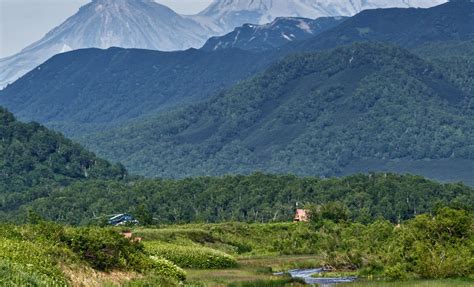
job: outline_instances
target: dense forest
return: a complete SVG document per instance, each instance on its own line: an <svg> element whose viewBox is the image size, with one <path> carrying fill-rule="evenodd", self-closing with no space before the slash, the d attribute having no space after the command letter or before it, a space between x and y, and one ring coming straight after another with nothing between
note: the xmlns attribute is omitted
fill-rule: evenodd
<svg viewBox="0 0 474 287"><path fill-rule="evenodd" d="M57 55L53 57L8 87L0 91L0 105L5 106L19 118L23 120L40 122L65 134L77 138L82 134L104 129L167 108L204 99L252 75L266 66L265 55L239 50L225 50L212 53L194 49L175 52L166 52L147 50L111 48L106 50L94 49L85 49Z"/></svg>
<svg viewBox="0 0 474 287"><path fill-rule="evenodd" d="M144 224L241 221L246 222L275 222L292 220L296 206L302 207L337 202L348 208L350 219L365 223L381 218L396 222L410 218L417 214L433 212L440 206L464 207L468 209L474 207L474 194L473 189L461 184L439 184L417 176L388 174L357 175L341 178L322 179L313 177L301 178L289 175L285 176L257 174L249 176L237 176L190 178L182 180L136 180L127 182L107 181L97 181L77 182L68 187L54 190L50 195L37 199L6 215L11 219L24 219L30 209L45 218L53 221L73 224L103 224L110 214L129 212L134 215Z"/></svg>
<svg viewBox="0 0 474 287"><path fill-rule="evenodd" d="M285 49L297 51L305 50L310 51L332 48L356 42L367 41L387 42L411 49L419 47L429 43L440 43L454 41L466 41L473 40L472 28L474 24L474 3L469 0L453 1L427 9L378 9L366 10L348 19L336 27L315 37L288 45Z"/></svg>
<svg viewBox="0 0 474 287"><path fill-rule="evenodd" d="M454 70L448 72L433 63L395 46L365 43L351 45L324 52L291 56L259 75L207 101L150 118L146 121L88 137L88 146L105 157L122 162L133 172L150 176L177 177L247 173L257 170L274 173L294 173L300 175L320 175L329 176L340 174L342 169L357 160L398 160L402 162L447 159L455 166L461 164L456 160L466 160L472 164L474 146L472 142L474 126L469 87L458 85L470 76Z"/></svg>
<svg viewBox="0 0 474 287"><path fill-rule="evenodd" d="M49 220L72 224L103 224L110 214L127 212L132 213L144 224L239 221L252 222L290 221L297 205L308 206L331 203L341 204L348 209L351 219L366 223L382 218L395 222L408 219L419 213L432 212L440 206L474 207L473 189L461 184L440 184L417 176L388 174L357 175L341 178L298 177L293 175L267 175L259 173L248 176L202 177L179 180L161 179L145 179L128 176L124 166L113 165L58 134L36 123L27 124L17 121L11 113L1 109L1 143L0 216L2 220L23 221L27 220L31 211Z"/></svg>
<svg viewBox="0 0 474 287"><path fill-rule="evenodd" d="M27 124L17 121L11 113L0 107L0 169L1 173L0 180L0 212L6 212L16 209L24 203L38 198L47 196L52 189L66 186L75 181L97 179L109 179L119 180L125 178L127 173L123 165L113 165L106 161L97 157L93 154L59 134L51 131L36 123Z"/></svg>

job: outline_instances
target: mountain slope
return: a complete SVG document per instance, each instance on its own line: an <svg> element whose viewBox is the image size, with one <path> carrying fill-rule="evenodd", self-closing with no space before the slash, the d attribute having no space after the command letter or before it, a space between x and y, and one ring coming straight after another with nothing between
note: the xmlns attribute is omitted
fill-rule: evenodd
<svg viewBox="0 0 474 287"><path fill-rule="evenodd" d="M310 51L336 47L337 46L355 42L366 41L380 41L394 43L407 48L414 48L429 43L436 42L459 41L466 41L474 39L474 2L467 0L455 1L441 5L428 9L391 9L371 10L363 11L334 28L315 37L294 45L291 48L297 51L304 50Z"/></svg>
<svg viewBox="0 0 474 287"><path fill-rule="evenodd" d="M152 112L176 105L204 99L261 69L257 62L264 63L267 56L239 50L228 50L211 53L192 49L178 52L164 52L143 50L111 48L107 50L85 49L57 55L0 92L0 103L8 108L21 119L37 121L58 129L70 136L96 129L100 129L142 116Z"/></svg>
<svg viewBox="0 0 474 287"><path fill-rule="evenodd" d="M27 47L17 54L0 60L0 87L12 82L56 54L73 50L92 47L99 48L119 47L130 48L138 48L160 50L178 50L201 46L204 41L209 37L210 31L203 27L193 20L180 16L172 10L151 0L95 0L80 8L78 12L47 34L40 40Z"/></svg>
<svg viewBox="0 0 474 287"><path fill-rule="evenodd" d="M305 51L313 51L336 46L342 43L363 40L379 39L412 47L420 47L426 44L441 45L441 42L449 43L458 39L474 39L473 9L474 3L451 3L428 9L396 9L367 11L348 19L341 24L308 40L290 43L283 47L261 53L231 49L210 52L191 50L179 52L163 52L136 50L110 49L106 51L94 50L74 51L54 57L12 85L0 92L0 104L11 110L21 119L38 121L77 139L82 135L116 125L176 106L204 100L239 81L255 74L290 53ZM379 32L366 34L375 36L360 37L357 29L370 24L373 19L375 24L366 28ZM447 29L443 24L446 19L448 27L453 27L457 32ZM387 35L391 37L374 37L378 35ZM457 76L470 76L461 72ZM258 39L259 43L265 44L264 40Z"/></svg>
<svg viewBox="0 0 474 287"><path fill-rule="evenodd" d="M13 209L25 202L48 194L53 187L65 186L74 181L90 179L120 179L126 177L126 170L120 165L113 165L106 161L99 158L79 145L72 142L61 135L51 131L36 123L24 123L16 121L13 115L4 109L0 107L0 168L1 172L0 183L0 210L4 211Z"/></svg>
<svg viewBox="0 0 474 287"><path fill-rule="evenodd" d="M342 17L335 17L319 18L314 20L303 18L295 18L284 17L275 19L272 23L262 25L246 24L223 36L210 38L202 48L203 50L212 51L223 49L236 48L247 50L262 51L282 46L290 42L301 40L316 36L321 33L334 27L341 23L346 18Z"/></svg>
<svg viewBox="0 0 474 287"><path fill-rule="evenodd" d="M56 54L72 50L86 48L105 48L114 47L152 49L165 51L176 50L181 50L193 47L201 47L207 39L213 36L225 34L246 23L261 24L270 22L279 16L294 16L310 18L333 16L345 16L352 15L364 9L392 7L429 7L446 1L443 0L404 0L364 1L360 0L342 1L291 0L286 1L266 0L217 0L204 11L198 15L186 16L179 15L172 10L151 0L95 0L82 7L78 12L37 42L27 47L18 54L0 60L0 89L12 82Z"/></svg>
<svg viewBox="0 0 474 287"><path fill-rule="evenodd" d="M332 175L340 173L344 167L357 160L396 160L405 161L449 159L454 160L467 160L471 167L473 160L474 116L466 107L469 96L456 86L429 63L403 50L393 47L374 44L356 44L326 52L290 57L262 75L238 85L227 92L205 102L158 116L154 119L90 138L90 146L106 157L122 161L134 171L151 176L179 177L201 175L235 173L247 173L257 170L281 173L291 172L301 175Z"/></svg>
<svg viewBox="0 0 474 287"><path fill-rule="evenodd" d="M265 24L271 22L278 17L301 17L315 19L320 17L337 16L352 16L364 10L369 9L397 7L405 8L412 7L419 7L426 8L438 5L447 2L446 0L291 0L287 1L273 0L215 0L204 10L196 17L201 17L209 21L209 19L217 26L222 27L223 31L231 31L234 27L238 27L245 23L260 24Z"/></svg>

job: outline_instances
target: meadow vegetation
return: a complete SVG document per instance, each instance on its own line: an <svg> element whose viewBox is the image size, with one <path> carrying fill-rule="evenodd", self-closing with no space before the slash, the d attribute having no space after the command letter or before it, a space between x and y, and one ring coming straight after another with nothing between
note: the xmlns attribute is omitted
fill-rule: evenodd
<svg viewBox="0 0 474 287"><path fill-rule="evenodd" d="M287 277L277 277L272 273L291 269L323 267L344 274L354 274L361 278L403 281L425 279L462 279L474 283L474 227L473 214L466 210L440 207L431 214L421 214L398 225L382 219L366 224L351 220L344 205L336 203L311 207L312 221L305 223L253 223L191 224L144 228L138 227L133 228L134 235L142 238L141 242L124 238L121 234L122 228L84 227L69 227L46 222L31 216L33 224L16 226L3 224L0 240L0 282L4 285L58 286L74 285L74 270L81 266L99 273L128 272L127 279L108 282L112 285L135 286L174 286L180 282L192 286L298 286L302 283ZM103 280L98 286L103 286Z"/></svg>

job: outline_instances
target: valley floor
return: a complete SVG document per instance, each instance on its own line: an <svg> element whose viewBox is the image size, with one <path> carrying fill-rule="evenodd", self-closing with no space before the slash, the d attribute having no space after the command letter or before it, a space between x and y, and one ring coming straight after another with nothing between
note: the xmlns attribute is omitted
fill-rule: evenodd
<svg viewBox="0 0 474 287"><path fill-rule="evenodd" d="M323 222L319 226L312 223L275 223L259 224L235 223L174 225L151 228L116 227L112 228L92 227L70 227L44 222L27 225L0 225L3 231L0 235L0 286L116 286L137 287L154 286L219 287L255 287L304 286L305 282L288 274L289 270L309 270L323 267L334 271L320 273L318 280L331 278L358 277L356 282L338 285L342 287L376 286L381 287L429 287L474 286L474 270L472 262L473 227L470 213L449 209L441 209L435 218L421 215L398 226L386 221L377 221L372 224ZM444 234L434 243L424 240L423 233L436 232L428 235L432 239L438 231L451 230L454 223L460 239L453 234L446 243ZM415 280L422 277L429 278L440 278L440 280ZM399 258L410 258L421 261L410 262ZM404 250L402 256L392 250ZM439 251L443 260L437 261ZM410 238L418 238L411 243ZM430 253L424 253L425 247Z"/></svg>

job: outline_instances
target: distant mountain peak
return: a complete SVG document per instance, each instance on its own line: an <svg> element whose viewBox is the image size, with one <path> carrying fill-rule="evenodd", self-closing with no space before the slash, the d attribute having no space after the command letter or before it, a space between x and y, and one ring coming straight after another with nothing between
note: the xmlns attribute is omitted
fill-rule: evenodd
<svg viewBox="0 0 474 287"><path fill-rule="evenodd" d="M289 42L310 38L334 27L341 23L346 18L342 17L322 17L314 20L305 18L293 17L278 17L270 23L262 25L248 24L238 27L232 32L220 37L211 37L201 49L209 51L213 51L233 48L237 48L245 50L262 51L282 46Z"/></svg>
<svg viewBox="0 0 474 287"><path fill-rule="evenodd" d="M77 13L70 17L60 25L49 32L40 40L23 49L20 53L8 58L0 59L0 87L12 82L56 54L72 50L87 48L101 48L105 49L111 47L136 48L167 51L174 50L182 50L192 47L200 47L209 37L209 30L191 19L182 16L165 6L150 0L96 0L81 7Z"/></svg>
<svg viewBox="0 0 474 287"><path fill-rule="evenodd" d="M183 16L176 13L171 9L152 0L93 0L59 26L47 33L45 37L29 46L16 55L0 60L0 88L14 81L46 60L56 54L71 50L87 48L107 48L113 46L125 48L139 48L168 51L173 50L183 50L192 47L200 47L212 36L225 34L246 23L263 24L271 22L278 17L303 17L312 19L331 16L352 15L364 9L396 7L429 7L446 2L446 0L214 0L207 9L197 15L191 16Z"/></svg>
<svg viewBox="0 0 474 287"><path fill-rule="evenodd" d="M445 0L287 0L283 1L277 0L214 0L200 15L214 19L220 25L231 27L237 27L238 19L246 18L247 22L257 24L262 24L270 22L280 16L285 16L311 18L313 19L321 17L336 16L352 16L366 9L385 8L390 8L394 7L407 8L412 7L427 8L448 2Z"/></svg>

